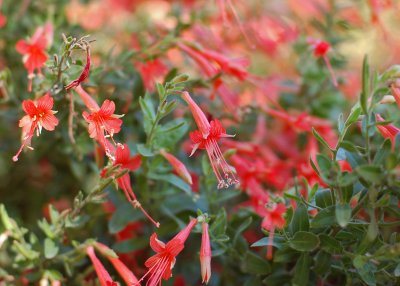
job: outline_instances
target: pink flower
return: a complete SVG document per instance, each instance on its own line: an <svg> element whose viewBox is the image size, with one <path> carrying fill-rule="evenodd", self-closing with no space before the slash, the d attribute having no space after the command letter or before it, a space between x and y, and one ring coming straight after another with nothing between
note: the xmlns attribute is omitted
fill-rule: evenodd
<svg viewBox="0 0 400 286"><path fill-rule="evenodd" d="M400 82L399 80L395 80L397 81L391 85L391 90L393 97L394 97L397 104L400 109L400 89L399 84L400 86Z"/></svg>
<svg viewBox="0 0 400 286"><path fill-rule="evenodd" d="M109 274L100 261L95 254L93 246L89 246L86 250L87 255L88 255L91 260L94 267L101 286L118 286L118 284L112 280L111 276Z"/></svg>
<svg viewBox="0 0 400 286"><path fill-rule="evenodd" d="M105 245L101 243L97 242L96 247L101 251L103 255L105 255L108 260L112 263L114 267L123 279L127 286L128 285L137 285L137 283L139 283L137 278L121 260L112 256L108 255L108 253L112 251L112 250Z"/></svg>
<svg viewBox="0 0 400 286"><path fill-rule="evenodd" d="M37 28L37 29L31 39L27 41L23 40L19 40L16 44L16 49L19 53L23 55L23 61L24 65L28 72L29 83L28 84L28 91L30 92L32 89L32 79L34 76L34 71L37 69L40 75L41 73L41 69L45 64L48 58L48 54L44 51L51 45L53 36L53 26L49 23L44 26Z"/></svg>
<svg viewBox="0 0 400 286"><path fill-rule="evenodd" d="M396 145L395 144L397 134L400 132L400 129L395 126L392 124L383 125L377 124L376 126L378 130L385 139L390 139L392 142L392 146ZM385 121L383 117L382 119L382 116L378 114L376 114L376 120L377 122L381 122Z"/></svg>
<svg viewBox="0 0 400 286"><path fill-rule="evenodd" d="M197 219L192 219L188 225L166 244L159 240L158 239L156 233L153 233L150 239L150 247L157 253L145 261L146 268L150 268L145 275L141 278L139 282L143 280L146 276L150 275L146 285L151 286L156 286L161 285L161 279L168 280L172 275L172 270L175 264L176 260L176 256L183 250L185 241L193 228L197 223Z"/></svg>
<svg viewBox="0 0 400 286"><path fill-rule="evenodd" d="M140 73L143 80L144 85L147 90L152 91L154 90L155 81L162 78L167 74L168 70L167 66L159 59L152 59L154 60L150 60L143 63L138 61L135 65L137 69Z"/></svg>
<svg viewBox="0 0 400 286"><path fill-rule="evenodd" d="M85 111L82 114L85 120L89 123L88 130L90 137L95 139L105 148L107 156L111 156L111 151L108 146L106 138L108 137L112 138L114 134L119 132L123 123L121 119L118 119L122 116L114 114L115 108L115 103L109 100L105 100L100 108L93 110L89 113Z"/></svg>
<svg viewBox="0 0 400 286"><path fill-rule="evenodd" d="M13 162L18 161L18 157L24 147L30 145L32 138L36 130L37 136L40 135L42 128L52 132L58 124L58 119L54 115L56 112L50 109L53 107L53 99L48 93L37 100L24 100L22 104L23 109L26 114L19 122L19 127L22 127L22 143L20 148L17 153L13 158Z"/></svg>
<svg viewBox="0 0 400 286"><path fill-rule="evenodd" d="M202 224L202 238L200 252L201 273L202 277L202 283L204 283L208 284L209 280L211 276L211 255L212 255L208 230L208 225L205 221Z"/></svg>
<svg viewBox="0 0 400 286"><path fill-rule="evenodd" d="M160 154L169 162L174 169L177 174L186 182L191 185L192 185L192 178L189 172L183 163L174 156L171 154L162 149L161 151L160 149Z"/></svg>
<svg viewBox="0 0 400 286"><path fill-rule="evenodd" d="M188 92L184 91L182 95L184 100L187 102L191 111L197 126L199 130L194 131L190 133L190 137L194 145L190 156L192 156L197 149L206 149L211 165L218 181L218 188L227 187L231 185L239 183L234 174L231 166L226 161L219 147L217 142L220 138L229 137L233 137L232 135L228 135L218 120L208 121L205 115L198 105L193 101Z"/></svg>

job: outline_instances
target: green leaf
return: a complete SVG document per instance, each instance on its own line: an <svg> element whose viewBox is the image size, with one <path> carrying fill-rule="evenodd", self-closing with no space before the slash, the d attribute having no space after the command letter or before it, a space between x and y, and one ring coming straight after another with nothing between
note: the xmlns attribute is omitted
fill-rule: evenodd
<svg viewBox="0 0 400 286"><path fill-rule="evenodd" d="M370 74L369 69L368 58L369 57L365 56L363 61L362 74L362 90L360 98L360 104L364 114L368 114L368 107L367 109L368 98L370 90Z"/></svg>
<svg viewBox="0 0 400 286"><path fill-rule="evenodd" d="M389 155L391 151L391 143L390 139L388 139L384 141L383 145L379 148L374 157L373 162L374 165L380 165L384 163Z"/></svg>
<svg viewBox="0 0 400 286"><path fill-rule="evenodd" d="M48 238L47 237L44 241L44 256L48 259L50 259L56 256L59 250L59 248L55 241L52 240Z"/></svg>
<svg viewBox="0 0 400 286"><path fill-rule="evenodd" d="M328 227L336 223L335 216L335 209L334 205L329 207L325 208L317 213L317 215L313 218L311 222L311 226L314 228L319 228Z"/></svg>
<svg viewBox="0 0 400 286"><path fill-rule="evenodd" d="M320 242L318 236L310 232L301 231L297 231L294 236L289 242L289 246L294 249L298 251L312 251L318 247Z"/></svg>
<svg viewBox="0 0 400 286"><path fill-rule="evenodd" d="M400 263L398 263L394 271L394 276L396 277L400 277Z"/></svg>
<svg viewBox="0 0 400 286"><path fill-rule="evenodd" d="M382 180L382 176L383 174L380 167L375 165L364 165L357 167L355 170L360 177L366 181L372 183L378 183Z"/></svg>
<svg viewBox="0 0 400 286"><path fill-rule="evenodd" d="M142 111L144 120L143 119L144 129L147 135L149 135L152 126L155 121L156 116L154 107L151 99L149 94L147 93L144 98L140 97L139 99L139 103Z"/></svg>
<svg viewBox="0 0 400 286"><path fill-rule="evenodd" d="M329 189L319 189L316 194L315 199L316 204L318 207L325 208L334 204L333 200L332 199L332 191Z"/></svg>
<svg viewBox="0 0 400 286"><path fill-rule="evenodd" d="M305 286L309 285L309 275L311 263L311 259L309 253L305 252L306 253L302 253L296 264L295 268L294 275L292 282L294 286Z"/></svg>
<svg viewBox="0 0 400 286"><path fill-rule="evenodd" d="M361 113L361 108L360 106L356 106L354 107L353 107L345 123L346 128L352 124L357 121Z"/></svg>
<svg viewBox="0 0 400 286"><path fill-rule="evenodd" d="M346 159L353 169L357 168L360 165L366 164L367 163L358 153L354 152L349 152L345 150L345 155Z"/></svg>
<svg viewBox="0 0 400 286"><path fill-rule="evenodd" d="M335 254L342 253L343 249L343 248L338 240L337 240L331 236L324 234L319 234L318 236L320 241L320 245L321 249L331 254Z"/></svg>
<svg viewBox="0 0 400 286"><path fill-rule="evenodd" d="M271 243L269 237L265 237L252 244L251 247L259 247L271 245L279 249L280 249L284 246L285 240L283 237L276 235L274 235L273 240Z"/></svg>
<svg viewBox="0 0 400 286"><path fill-rule="evenodd" d="M359 255L358 255L353 259L353 264L357 270L357 272L365 283L370 286L374 286L376 285L376 281L375 274L377 268L376 267L372 262L369 262L369 258Z"/></svg>
<svg viewBox="0 0 400 286"><path fill-rule="evenodd" d="M176 148L177 144L187 133L189 126L184 119L180 118L172 120L165 124L159 125L156 131L153 142L154 142L154 148L159 149L164 148L172 150Z"/></svg>
<svg viewBox="0 0 400 286"><path fill-rule="evenodd" d="M316 130L317 129L312 128L312 131L315 138L324 146L330 150L332 150L327 142L323 138Z"/></svg>
<svg viewBox="0 0 400 286"><path fill-rule="evenodd" d="M322 275L327 274L332 264L332 255L324 251L320 251L316 254L315 258L315 262L314 271L319 274Z"/></svg>
<svg viewBox="0 0 400 286"><path fill-rule="evenodd" d="M164 99L165 95L165 90L164 86L160 83L156 83L156 86L160 101L162 101Z"/></svg>
<svg viewBox="0 0 400 286"><path fill-rule="evenodd" d="M316 159L320 170L320 175L323 180L328 184L332 184L332 180L331 179L333 170L334 171L335 171L334 164L331 159L330 159L324 155L320 154L318 154Z"/></svg>
<svg viewBox="0 0 400 286"><path fill-rule="evenodd" d="M27 259L30 260L34 260L39 257L39 252L32 250L30 245L26 243L22 243L14 239L13 244L19 253Z"/></svg>
<svg viewBox="0 0 400 286"><path fill-rule="evenodd" d="M336 219L338 223L342 228L346 227L350 220L352 211L350 204L338 204L340 205L336 205L335 212Z"/></svg>
<svg viewBox="0 0 400 286"><path fill-rule="evenodd" d="M356 174L347 172L341 172L343 173L339 173L337 180L338 187L339 186L343 188L344 187L351 186L358 180L358 176Z"/></svg>
<svg viewBox="0 0 400 286"><path fill-rule="evenodd" d="M6 210L4 205L2 204L0 204L0 212L1 220L6 230L12 231L14 227L14 223L13 222L8 215L7 211Z"/></svg>
<svg viewBox="0 0 400 286"><path fill-rule="evenodd" d="M143 144L137 144L137 147L138 153L145 157L150 157L154 156L154 153L148 148Z"/></svg>
<svg viewBox="0 0 400 286"><path fill-rule="evenodd" d="M265 258L261 257L256 254L252 252L248 251L245 256L243 263L244 271L251 274L258 275L265 275L270 273L272 269L271 268L270 264Z"/></svg>
<svg viewBox="0 0 400 286"><path fill-rule="evenodd" d="M43 219L38 221L38 225L40 229L44 232L47 237L51 238L55 238L55 235L52 227L47 221L44 217Z"/></svg>
<svg viewBox="0 0 400 286"><path fill-rule="evenodd" d="M171 174L161 174L149 173L148 177L151 179L156 180L164 181L169 183L173 185L179 189L183 191L187 194L191 196L193 195L191 188L191 186L175 175Z"/></svg>
<svg viewBox="0 0 400 286"><path fill-rule="evenodd" d="M210 233L214 234L212 235L216 237L217 237L225 234L227 225L226 214L226 212L224 208L221 208L221 209L218 214L214 221L212 223L210 227Z"/></svg>
<svg viewBox="0 0 400 286"><path fill-rule="evenodd" d="M119 253L130 253L137 250L145 248L148 244L149 242L145 239L142 237L138 238L134 238L121 241L117 242L114 246L113 244L113 249Z"/></svg>
<svg viewBox="0 0 400 286"><path fill-rule="evenodd" d="M52 205L50 203L48 207L49 209L50 219L53 224L57 221L59 217L59 213L56 208Z"/></svg>
<svg viewBox="0 0 400 286"><path fill-rule="evenodd" d="M342 134L343 133L345 128L345 124L343 119L343 115L342 112L339 116L338 121L338 130L339 134Z"/></svg>
<svg viewBox="0 0 400 286"><path fill-rule="evenodd" d="M308 213L306 208L304 205L300 204L295 211L289 226L289 230L292 235L299 231L308 231L309 229L309 222Z"/></svg>
<svg viewBox="0 0 400 286"><path fill-rule="evenodd" d="M249 217L243 221L236 229L235 234L233 241L234 244L242 232L246 230L249 227L253 220L252 217Z"/></svg>

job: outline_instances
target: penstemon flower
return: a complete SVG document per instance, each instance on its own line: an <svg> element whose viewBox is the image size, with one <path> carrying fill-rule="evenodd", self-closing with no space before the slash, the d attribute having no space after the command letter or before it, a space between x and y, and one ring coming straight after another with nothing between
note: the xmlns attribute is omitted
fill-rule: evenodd
<svg viewBox="0 0 400 286"><path fill-rule="evenodd" d="M48 56L45 50L51 45L53 36L53 28L52 24L48 23L46 25L41 27L37 28L34 34L29 41L19 40L16 44L16 49L19 53L23 55L23 61L24 65L28 72L28 91L30 92L32 89L32 80L34 76L34 72L37 68L39 74L41 74L41 69L45 64L48 58Z"/></svg>
<svg viewBox="0 0 400 286"><path fill-rule="evenodd" d="M189 172L183 163L174 156L171 154L162 149L161 151L160 149L160 154L169 162L174 169L177 174L186 182L191 185L192 185L192 178Z"/></svg>
<svg viewBox="0 0 400 286"><path fill-rule="evenodd" d="M140 167L141 163L141 158L139 154L133 157L130 156L130 150L127 144L118 144L118 145L115 151L115 158L113 161L113 166L121 165L121 170L127 169L131 171L135 171ZM131 186L131 182L129 174L127 173L117 179L117 183L119 187L123 190L125 195L127 199L135 208L139 208L146 217L157 227L159 227L159 222L157 222L146 212L137 199L135 194Z"/></svg>
<svg viewBox="0 0 400 286"><path fill-rule="evenodd" d="M109 100L105 100L100 108L97 108L89 113L85 111L82 114L84 118L89 124L88 128L89 136L97 140L104 148L106 152L107 156L112 157L110 148L108 146L106 138L112 138L114 134L119 132L123 121L119 118L124 115L118 115L114 114L115 108L115 103Z"/></svg>
<svg viewBox="0 0 400 286"><path fill-rule="evenodd" d="M86 250L87 255L88 255L91 260L95 270L101 286L117 286L118 284L112 280L111 276L109 274L101 262L97 257L95 253L94 248L93 246L88 246Z"/></svg>
<svg viewBox="0 0 400 286"><path fill-rule="evenodd" d="M40 135L42 128L52 132L58 124L58 119L53 115L57 112L52 110L53 104L53 99L48 93L40 98L34 101L32 100L24 100L22 104L22 108L26 114L19 122L19 127L22 127L22 142L21 146L16 155L12 158L14 162L18 160L19 155L25 146L26 146L32 149L30 146L31 140L34 135L35 131L36 131L38 137Z"/></svg>
<svg viewBox="0 0 400 286"><path fill-rule="evenodd" d="M204 222L202 224L202 238L200 252L201 273L202 277L202 283L208 284L209 280L211 276L211 255L212 255L208 230L208 223Z"/></svg>
<svg viewBox="0 0 400 286"><path fill-rule="evenodd" d="M376 126L378 130L385 139L390 139L392 143L393 148L394 147L396 139L397 134L399 134L400 130L400 129L393 125L394 124L389 124L385 125L377 124ZM379 122L383 122L385 121L383 117L381 115L377 114L376 115L376 121Z"/></svg>
<svg viewBox="0 0 400 286"><path fill-rule="evenodd" d="M398 79L396 79L394 83L391 84L391 92L399 108L400 108L400 80Z"/></svg>
<svg viewBox="0 0 400 286"><path fill-rule="evenodd" d="M188 225L183 229L173 238L166 244L159 240L155 232L150 238L150 246L156 253L158 253L146 260L145 264L149 269L146 274L142 277L136 285L140 282L146 277L149 276L149 278L146 285L151 286L156 286L161 285L161 279L168 280L172 275L172 270L175 264L176 260L176 256L183 250L185 242L190 233L193 228L197 223L197 219L192 219Z"/></svg>
<svg viewBox="0 0 400 286"><path fill-rule="evenodd" d="M105 257L111 262L126 284L127 285L135 285L135 283L138 283L138 279L136 277L122 261L118 258L108 255L108 253L112 251L109 247L101 243L97 242L95 246Z"/></svg>
<svg viewBox="0 0 400 286"><path fill-rule="evenodd" d="M210 123L203 112L190 96L188 92L184 91L182 94L183 99L187 102L199 130L194 131L190 133L190 137L194 145L190 156L192 156L197 149L206 149L212 168L218 180L218 188L228 187L231 185L238 184L239 182L236 177L231 166L226 161L219 147L217 142L220 138L229 137L233 137L233 135L228 135L218 120L212 120Z"/></svg>

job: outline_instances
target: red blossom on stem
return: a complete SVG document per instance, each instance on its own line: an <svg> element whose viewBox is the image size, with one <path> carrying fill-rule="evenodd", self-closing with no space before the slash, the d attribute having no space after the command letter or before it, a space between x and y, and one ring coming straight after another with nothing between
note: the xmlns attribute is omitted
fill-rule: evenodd
<svg viewBox="0 0 400 286"><path fill-rule="evenodd" d="M97 242L96 246L100 252L101 251L103 255L105 255L107 259L111 262L126 284L127 285L135 285L135 283L138 283L138 279L136 277L122 261L118 258L108 255L108 253L112 251L110 248L105 245L101 243Z"/></svg>
<svg viewBox="0 0 400 286"><path fill-rule="evenodd" d="M121 115L114 114L115 108L115 103L109 100L105 100L100 108L93 110L89 113L85 111L82 114L84 118L89 124L88 128L89 136L97 140L104 148L106 152L107 156L112 157L111 151L107 143L107 138L113 138L113 135L119 132L122 124Z"/></svg>
<svg viewBox="0 0 400 286"><path fill-rule="evenodd" d="M45 64L48 58L48 56L45 50L50 46L52 42L53 32L53 25L49 23L44 26L37 28L34 34L29 41L19 40L16 44L16 49L19 53L23 55L23 61L24 65L28 72L28 91L30 92L32 89L32 80L34 76L34 72L37 68L39 74L41 74L41 69Z"/></svg>
<svg viewBox="0 0 400 286"><path fill-rule="evenodd" d="M389 124L385 125L377 124L376 126L378 130L385 139L390 139L392 142L392 146L394 147L396 139L397 134L399 134L400 130L400 129L393 125L394 124ZM379 122L383 122L385 121L383 117L381 115L377 114L376 115L376 121Z"/></svg>
<svg viewBox="0 0 400 286"><path fill-rule="evenodd" d="M197 126L199 130L194 131L190 133L190 137L194 145L190 156L192 156L197 149L206 149L211 165L218 181L218 188L228 187L232 185L240 183L236 178L231 166L226 161L217 143L220 138L229 137L233 137L233 135L228 135L218 120L208 121L205 115L198 105L193 101L188 92L184 91L182 94L183 99L187 102L191 111Z"/></svg>
<svg viewBox="0 0 400 286"><path fill-rule="evenodd" d="M36 131L38 137L40 135L42 128L52 132L58 124L58 119L54 115L56 112L52 110L53 104L53 99L48 93L37 100L24 100L22 104L22 108L26 114L19 122L19 127L22 127L22 142L21 146L16 155L12 158L14 162L18 160L19 155L25 146L34 149L29 146L34 135L35 131Z"/></svg>
<svg viewBox="0 0 400 286"><path fill-rule="evenodd" d="M135 171L140 167L141 163L141 159L140 154L132 157L130 155L130 150L127 144L118 144L115 153L115 158L113 162L113 166L121 165L120 171L127 169L131 171ZM127 199L135 208L139 208L146 217L157 227L159 227L159 223L154 220L144 209L139 202L131 186L131 182L130 178L129 173L127 173L117 179L117 183L119 187L123 190L125 195Z"/></svg>
<svg viewBox="0 0 400 286"><path fill-rule="evenodd" d="M208 284L209 280L211 276L211 255L212 255L208 230L208 223L204 222L202 224L202 238L200 252L201 273L202 277L202 283Z"/></svg>
<svg viewBox="0 0 400 286"><path fill-rule="evenodd" d="M400 108L400 80L398 79L392 84L391 85L391 91L394 98L399 108Z"/></svg>
<svg viewBox="0 0 400 286"><path fill-rule="evenodd" d="M161 151L160 149L160 154L169 162L174 169L177 174L186 182L191 185L192 185L192 178L189 172L184 164L174 156L171 154L162 149Z"/></svg>
<svg viewBox="0 0 400 286"><path fill-rule="evenodd" d="M197 223L197 219L192 219L188 225L183 229L173 238L166 244L161 241L157 239L157 235L155 232L150 238L150 247L157 253L145 261L145 265L149 269L143 277L138 282L142 281L145 277L149 276L146 285L149 286L154 286L161 285L161 279L168 280L172 275L172 268L174 267L176 260L176 256L183 250L185 241L193 228Z"/></svg>
<svg viewBox="0 0 400 286"><path fill-rule="evenodd" d="M97 257L94 250L93 246L89 246L86 250L87 255L88 255L91 260L94 267L101 286L118 286L118 284L112 280L111 276L109 274L101 262Z"/></svg>

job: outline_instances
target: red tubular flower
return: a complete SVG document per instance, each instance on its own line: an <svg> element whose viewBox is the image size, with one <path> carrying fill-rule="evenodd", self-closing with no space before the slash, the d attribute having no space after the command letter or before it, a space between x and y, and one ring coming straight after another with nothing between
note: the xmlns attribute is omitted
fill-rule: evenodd
<svg viewBox="0 0 400 286"><path fill-rule="evenodd" d="M141 159L140 154L130 158L130 150L127 144L118 144L115 153L115 158L113 161L113 166L121 165L121 171L127 169L131 171L135 171L140 167L141 163ZM157 222L146 212L137 199L135 194L131 186L131 182L129 174L127 173L117 179L117 183L119 187L123 190L125 195L127 199L135 208L139 208L146 217L157 227L159 227L159 223Z"/></svg>
<svg viewBox="0 0 400 286"><path fill-rule="evenodd" d="M37 29L31 39L27 41L23 40L19 40L16 44L16 49L19 53L23 55L23 61L24 65L28 72L28 77L29 79L28 86L29 93L32 89L32 79L34 76L34 72L36 68L41 75L41 69L45 64L48 58L48 56L44 49L48 48L51 44L53 35L53 26L49 23L44 26L37 28Z"/></svg>
<svg viewBox="0 0 400 286"><path fill-rule="evenodd" d="M189 55L198 65L203 73L209 78L213 78L219 74L222 71L212 64L212 63L205 55L201 53L197 50L182 43L178 43L178 47L183 51ZM221 78L218 78L213 81L213 89L219 94L221 99L227 108L232 112L236 112L237 108L238 100L237 95L228 89L224 83Z"/></svg>
<svg viewBox="0 0 400 286"><path fill-rule="evenodd" d="M312 39L308 39L308 43L310 44L313 49L315 58L316 57L322 57L326 65L331 76L332 83L336 88L338 85L337 80L327 54L329 51L331 47L329 43L321 40Z"/></svg>
<svg viewBox="0 0 400 286"><path fill-rule="evenodd" d="M150 91L153 91L156 80L162 78L167 74L168 70L167 66L159 59L155 59L151 60L144 62L145 63L139 62L135 63L135 68L139 71L141 75L146 89Z"/></svg>
<svg viewBox="0 0 400 286"><path fill-rule="evenodd" d="M386 125L377 125L375 126L379 129L378 130L385 139L389 138L392 142L392 148L395 144L397 134L400 132L400 129L395 126L392 124L388 124ZM385 121L383 117L382 119L382 116L378 114L376 114L376 120L377 122L381 122Z"/></svg>
<svg viewBox="0 0 400 286"><path fill-rule="evenodd" d="M54 115L56 112L50 109L53 107L53 99L48 93L37 100L36 101L30 100L24 100L22 104L23 109L26 114L19 122L19 127L22 127L22 142L21 146L16 155L12 158L14 162L18 161L18 157L21 152L25 146L29 147L32 138L36 130L37 136L40 135L42 128L52 132L58 124L58 119Z"/></svg>
<svg viewBox="0 0 400 286"><path fill-rule="evenodd" d="M269 239L269 241L267 253L267 259L271 260L272 258L272 246L275 228L283 228L285 225L285 220L283 216L286 211L286 206L282 203L280 203L275 205L271 208L268 208L265 212L265 216L262 222L262 227L270 232Z"/></svg>
<svg viewBox="0 0 400 286"><path fill-rule="evenodd" d="M211 255L212 255L209 236L208 229L208 224L204 222L202 224L202 238L200 252L201 273L202 277L202 283L204 283L208 284L209 280L211 276Z"/></svg>
<svg viewBox="0 0 400 286"><path fill-rule="evenodd" d="M101 251L103 255L105 255L108 260L112 263L114 267L123 279L127 286L128 285L135 285L139 282L135 275L129 269L120 259L114 257L106 254L112 250L105 245L101 243L97 242L96 246L100 252Z"/></svg>
<svg viewBox="0 0 400 286"><path fill-rule="evenodd" d="M115 103L109 100L105 100L99 110L93 110L90 114L84 110L83 114L82 114L85 120L89 123L88 130L90 137L96 139L104 148L106 152L107 156L112 157L111 152L108 146L106 138L108 137L112 138L114 134L119 132L122 124L121 115L114 114L115 108Z"/></svg>
<svg viewBox="0 0 400 286"><path fill-rule="evenodd" d="M96 101L83 89L81 85L77 85L74 90L77 92L86 106L90 111L98 111L100 108Z"/></svg>
<svg viewBox="0 0 400 286"><path fill-rule="evenodd" d="M395 83L391 85L391 90L392 94L395 99L396 102L399 108L400 108L400 81L398 80L397 79Z"/></svg>
<svg viewBox="0 0 400 286"><path fill-rule="evenodd" d="M99 280L101 286L118 286L118 284L112 280L111 276L109 274L100 261L95 254L93 246L89 246L86 250L87 255L88 255L91 260L94 267Z"/></svg>
<svg viewBox="0 0 400 286"><path fill-rule="evenodd" d="M150 246L157 254L153 255L153 256L146 260L145 265L149 269L145 275L139 280L139 282L143 280L146 276L150 275L146 285L151 286L156 286L161 285L161 279L168 280L172 275L172 269L176 261L176 256L183 250L185 241L193 228L197 223L197 219L192 219L188 225L166 244L159 240L158 239L156 233L153 234L150 239Z"/></svg>
<svg viewBox="0 0 400 286"><path fill-rule="evenodd" d="M90 48L88 45L86 48L86 63L84 68L82 72L79 77L71 82L66 86L65 87L66 90L79 86L89 75L90 69L91 60L90 57Z"/></svg>
<svg viewBox="0 0 400 286"><path fill-rule="evenodd" d="M192 185L192 178L189 172L183 163L174 156L171 154L162 149L161 151L160 149L160 154L169 162L179 176L186 182L191 185Z"/></svg>
<svg viewBox="0 0 400 286"><path fill-rule="evenodd" d="M217 142L220 138L227 137L233 137L233 135L228 135L218 120L208 121L205 115L197 104L193 101L188 92L184 91L182 95L184 100L187 102L191 111L197 126L199 130L194 131L190 133L190 137L194 145L190 156L192 156L197 149L206 149L211 165L218 181L218 188L227 187L231 185L239 183L234 174L231 166L226 161L219 147Z"/></svg>

